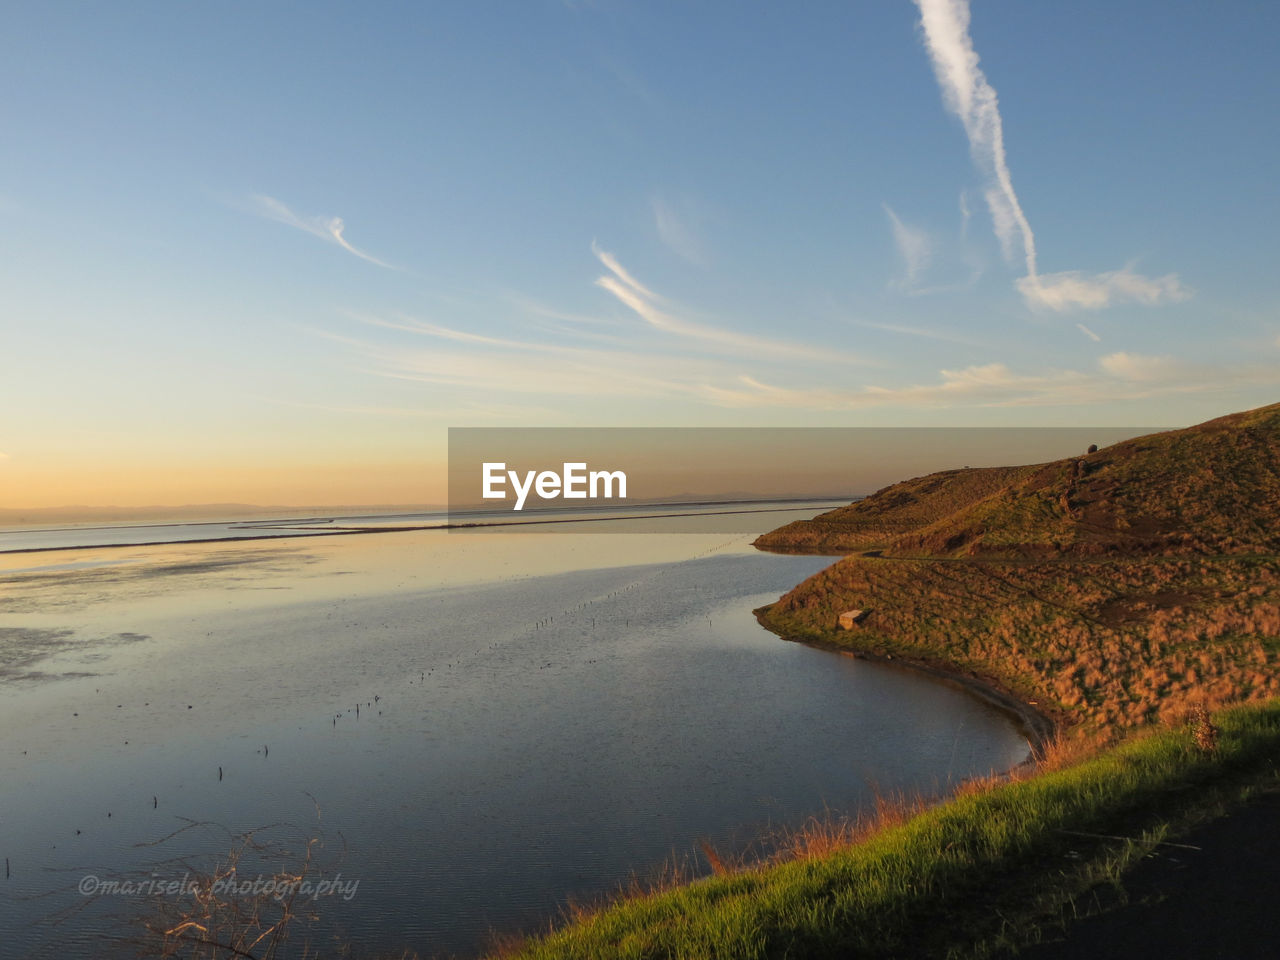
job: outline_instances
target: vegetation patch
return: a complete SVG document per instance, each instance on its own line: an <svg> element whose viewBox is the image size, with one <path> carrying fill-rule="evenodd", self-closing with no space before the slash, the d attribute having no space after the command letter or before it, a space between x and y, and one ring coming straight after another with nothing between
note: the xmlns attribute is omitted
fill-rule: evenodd
<svg viewBox="0 0 1280 960"><path fill-rule="evenodd" d="M582 911L566 927L503 953L507 956L544 960L628 957L979 957L1038 938L1041 927L1059 927L1083 893L1176 835L1176 828L1259 784L1276 783L1280 740L1280 701L1228 710L1114 746L1083 762L1005 782L977 784L950 801L833 850L824 848L781 864L747 866L737 872L630 898L597 911ZM1217 729L1211 748L1201 740L1205 721Z"/></svg>
<svg viewBox="0 0 1280 960"><path fill-rule="evenodd" d="M966 787L940 806L904 801L873 824L816 824L769 861L732 866L710 857L721 876L648 892L633 889L613 906L577 911L564 928L505 952L526 958L683 957L982 957L1028 943L1080 913L1085 892L1109 883L1188 823L1231 805L1252 788L1277 784L1280 726L1280 404L1045 464L947 471L893 485L849 506L775 530L756 541L765 550L850 554L758 612L760 621L783 637L965 675L1051 719L1059 735L1042 746L1039 765Z"/></svg>

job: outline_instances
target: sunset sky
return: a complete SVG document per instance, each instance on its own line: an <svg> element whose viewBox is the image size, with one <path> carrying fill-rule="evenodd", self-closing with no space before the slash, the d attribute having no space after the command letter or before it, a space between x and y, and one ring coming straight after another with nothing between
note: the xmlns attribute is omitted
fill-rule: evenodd
<svg viewBox="0 0 1280 960"><path fill-rule="evenodd" d="M1280 287L1274 262L1280 209L1280 4L983 2L716 3L532 0L502 3L33 3L9 5L0 48L5 149L0 154L0 506L238 502L282 504L441 502L448 426L714 426L1049 425L1180 426L1280 399Z"/></svg>

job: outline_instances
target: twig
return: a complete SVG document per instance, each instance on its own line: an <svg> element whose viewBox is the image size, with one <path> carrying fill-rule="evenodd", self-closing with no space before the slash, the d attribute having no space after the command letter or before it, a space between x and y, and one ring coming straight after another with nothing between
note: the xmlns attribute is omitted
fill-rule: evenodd
<svg viewBox="0 0 1280 960"><path fill-rule="evenodd" d="M1104 839L1137 843L1148 843L1198 851L1203 848L1197 846L1166 841L1148 840L1137 838L1092 833L1062 829L1058 829L1056 832L1064 834L1096 839Z"/></svg>

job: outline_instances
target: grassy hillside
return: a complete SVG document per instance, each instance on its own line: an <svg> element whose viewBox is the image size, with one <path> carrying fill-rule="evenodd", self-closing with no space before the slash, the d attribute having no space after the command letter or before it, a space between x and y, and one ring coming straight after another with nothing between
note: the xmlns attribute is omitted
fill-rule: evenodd
<svg viewBox="0 0 1280 960"><path fill-rule="evenodd" d="M1069 725L1083 722L1093 729L1131 726L1176 717L1201 701L1214 705L1280 695L1277 660L1280 649L1280 560L1273 557L1010 561L848 557L806 581L759 614L765 625L784 636L848 648L864 654L917 660L977 677ZM839 612L853 608L869 609L869 615L850 632L836 627Z"/></svg>
<svg viewBox="0 0 1280 960"><path fill-rule="evenodd" d="M606 909L581 911L565 928L514 947L509 954L527 958L915 956L983 957L1001 954L1081 915L1084 891L1117 878L1190 814L1239 797L1241 786L1280 783L1280 670L1280 404L1114 445L1091 455L1027 467L952 470L895 484L867 499L766 535L757 544L772 550L851 553L757 613L762 623L785 637L970 675L1057 720L1061 734L1038 770L1017 769L1008 782L975 783L945 805L907 810L884 827L819 833L817 844L800 843L788 862L749 865L710 879L652 893L637 893ZM838 627L839 613L857 607L868 615L849 630ZM1231 704L1215 722L1206 708Z"/></svg>
<svg viewBox="0 0 1280 960"><path fill-rule="evenodd" d="M796 521L756 539L756 547L781 552L839 553L868 548L930 525L944 519L959 510L1004 489L1011 482L1034 468L995 467L950 470L893 484L860 501L822 514L810 520Z"/></svg>
<svg viewBox="0 0 1280 960"><path fill-rule="evenodd" d="M949 803L889 822L850 841L798 852L788 862L755 865L675 888L636 894L606 909L579 911L573 922L554 932L513 945L500 956L528 960L604 960L608 958L812 958L989 957L1061 929L1065 922L1088 911L1087 889L1109 883L1178 828L1256 786L1276 783L1275 756L1280 740L1280 702L1250 708L1238 708L1217 717L1213 747L1207 749L1195 728L1169 729L1110 750L1085 762L1004 783L976 785Z"/></svg>
<svg viewBox="0 0 1280 960"><path fill-rule="evenodd" d="M953 470L895 484L858 503L768 533L756 542L765 549L827 551L880 550L885 556L987 556L1030 557L1280 553L1280 408L1279 404L1218 419L1195 427L1135 438L1087 455L1034 466Z"/></svg>
<svg viewBox="0 0 1280 960"><path fill-rule="evenodd" d="M792 524L765 542L831 550L822 533L834 523L877 529L881 539L864 538L864 554L846 557L759 612L763 623L783 636L956 668L1006 690L1059 720L1112 731L1178 715L1197 703L1222 704L1280 694L1280 404L1175 431L1130 440L1088 456L1021 468L951 471L899 484L840 511L827 527ZM852 631L837 629L838 614L853 607L871 611Z"/></svg>

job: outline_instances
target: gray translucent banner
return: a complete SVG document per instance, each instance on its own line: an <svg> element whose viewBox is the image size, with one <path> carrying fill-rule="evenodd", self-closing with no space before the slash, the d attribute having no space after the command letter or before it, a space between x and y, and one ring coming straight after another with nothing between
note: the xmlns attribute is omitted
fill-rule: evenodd
<svg viewBox="0 0 1280 960"><path fill-rule="evenodd" d="M756 533L864 496L897 481L946 469L1039 463L1084 453L1089 445L1103 446L1154 431L1150 428L1068 427L1060 428L450 428L449 433L449 529L536 532L709 532Z"/></svg>

